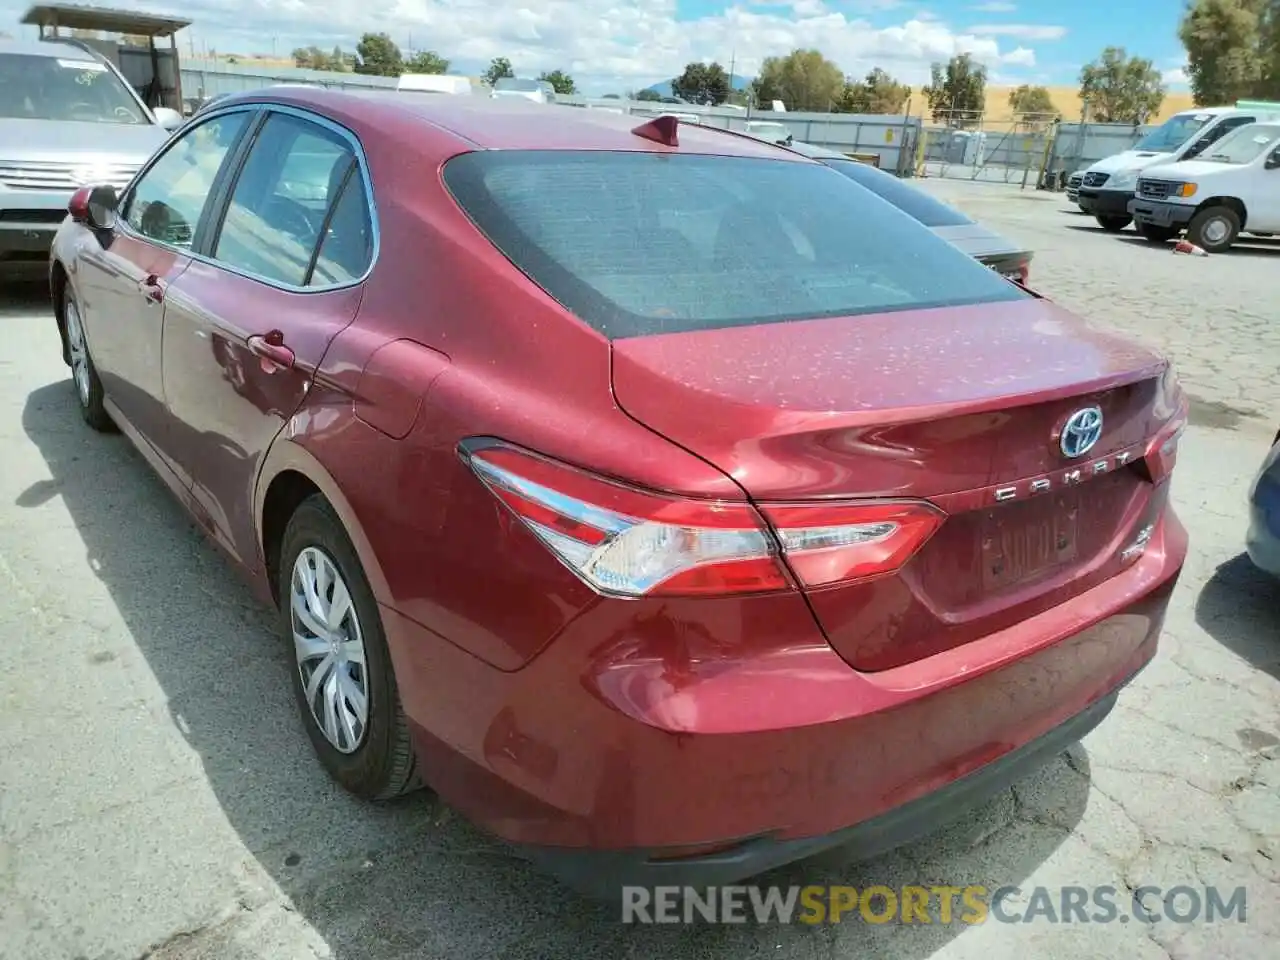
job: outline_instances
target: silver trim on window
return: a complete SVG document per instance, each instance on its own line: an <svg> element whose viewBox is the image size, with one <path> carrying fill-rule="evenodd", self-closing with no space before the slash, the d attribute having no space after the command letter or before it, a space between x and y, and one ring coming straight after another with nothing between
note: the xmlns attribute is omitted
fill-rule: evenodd
<svg viewBox="0 0 1280 960"><path fill-rule="evenodd" d="M287 292L309 294L327 293L351 288L364 283L377 265L380 253L380 227L375 196L366 156L357 135L347 128L324 116L289 105L264 102L230 105L201 115L186 125L141 168L120 197L119 209L130 199L134 187L175 144L178 138L188 136L197 127L232 113L279 113L317 124L343 138L350 145L364 184L366 208L370 219L372 247L368 268L358 278L333 284L310 286L297 286L246 271L206 255L143 235L132 229L123 216L117 216L116 228L126 235L143 242L153 244L212 267Z"/></svg>

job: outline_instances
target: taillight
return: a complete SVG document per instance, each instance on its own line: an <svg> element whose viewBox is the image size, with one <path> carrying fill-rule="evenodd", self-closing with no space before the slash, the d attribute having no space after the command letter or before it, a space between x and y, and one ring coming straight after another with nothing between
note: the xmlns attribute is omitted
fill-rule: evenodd
<svg viewBox="0 0 1280 960"><path fill-rule="evenodd" d="M640 490L496 441L485 441L463 447L463 458L492 493L565 565L599 593L621 597L766 593L794 589L796 583L814 588L887 573L904 564L942 522L942 514L927 504L912 502L821 503L762 506L772 529L753 506L744 502L696 500Z"/></svg>
<svg viewBox="0 0 1280 960"><path fill-rule="evenodd" d="M824 504L762 505L762 510L776 530L789 566L803 586L821 587L879 575L898 569L929 539L942 523L943 515L936 508L921 502L868 501Z"/></svg>
<svg viewBox="0 0 1280 960"><path fill-rule="evenodd" d="M1145 457L1152 482L1159 482L1170 475L1176 463L1179 443L1188 421L1186 406L1153 438Z"/></svg>
<svg viewBox="0 0 1280 960"><path fill-rule="evenodd" d="M1168 418L1161 429L1151 441L1144 456L1152 481L1157 482L1169 476L1176 463L1179 443L1189 420L1189 399L1181 387L1170 366L1162 375L1156 410L1157 415L1168 414Z"/></svg>

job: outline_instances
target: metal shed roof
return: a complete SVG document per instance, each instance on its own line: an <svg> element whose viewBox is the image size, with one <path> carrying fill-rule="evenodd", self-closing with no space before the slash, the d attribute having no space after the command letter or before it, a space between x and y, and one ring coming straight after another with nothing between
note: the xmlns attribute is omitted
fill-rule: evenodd
<svg viewBox="0 0 1280 960"><path fill-rule="evenodd" d="M76 29L101 30L135 36L168 37L191 24L191 20L107 8L73 4L43 4L30 7L19 22L30 25Z"/></svg>

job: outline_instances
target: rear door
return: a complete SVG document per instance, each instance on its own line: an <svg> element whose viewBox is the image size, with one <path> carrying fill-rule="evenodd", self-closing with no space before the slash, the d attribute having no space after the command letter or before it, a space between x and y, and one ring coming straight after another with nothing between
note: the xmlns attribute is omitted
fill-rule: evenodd
<svg viewBox="0 0 1280 960"><path fill-rule="evenodd" d="M251 566L258 560L252 509L254 484L266 449L305 398L331 340L356 317L363 278L372 264L373 228L367 173L354 135L316 116L273 110L259 129L225 195L220 221L202 240L201 255L168 290L163 355L165 393L175 425L176 451L192 477L192 497L215 537L240 561Z"/></svg>

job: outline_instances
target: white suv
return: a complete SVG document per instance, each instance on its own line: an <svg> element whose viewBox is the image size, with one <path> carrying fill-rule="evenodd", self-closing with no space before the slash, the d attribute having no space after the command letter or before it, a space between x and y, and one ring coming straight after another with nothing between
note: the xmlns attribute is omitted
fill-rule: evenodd
<svg viewBox="0 0 1280 960"><path fill-rule="evenodd" d="M80 186L109 182L121 191L150 156L183 121L179 112L170 110L151 111L109 62L72 41L17 41L0 39L0 268L47 262L53 235L64 218L70 197Z"/></svg>

